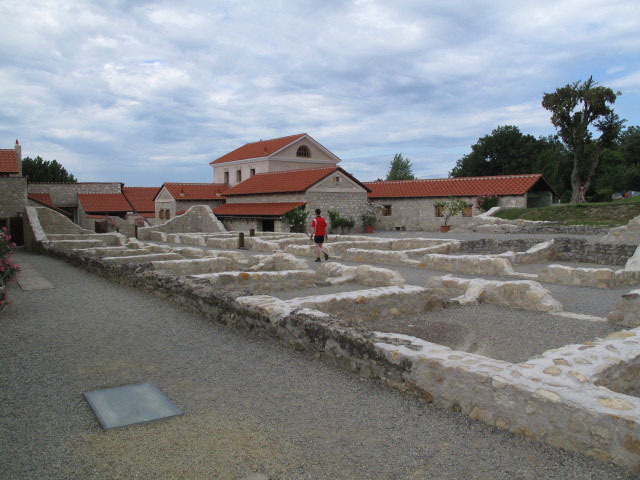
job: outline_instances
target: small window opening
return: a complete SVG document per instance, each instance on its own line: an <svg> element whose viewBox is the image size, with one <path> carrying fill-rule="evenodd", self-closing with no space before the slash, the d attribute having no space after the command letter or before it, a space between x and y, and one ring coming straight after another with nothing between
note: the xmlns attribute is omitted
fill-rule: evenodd
<svg viewBox="0 0 640 480"><path fill-rule="evenodd" d="M436 217L444 217L444 212L445 210L443 206L436 206L435 209L435 213Z"/></svg>
<svg viewBox="0 0 640 480"><path fill-rule="evenodd" d="M250 171L250 177L253 177L256 173L256 172L255 168L251 168Z"/></svg>
<svg viewBox="0 0 640 480"><path fill-rule="evenodd" d="M229 184L229 173L230 172L226 171L224 173L224 182L225 184Z"/></svg>
<svg viewBox="0 0 640 480"><path fill-rule="evenodd" d="M241 170L237 170L236 173L236 182L238 182L238 183L242 181L242 174Z"/></svg>
<svg viewBox="0 0 640 480"><path fill-rule="evenodd" d="M383 205L382 208L382 216L391 216L392 212L392 205Z"/></svg>
<svg viewBox="0 0 640 480"><path fill-rule="evenodd" d="M463 217L472 217L473 213L473 205L471 204L466 204L462 214Z"/></svg>
<svg viewBox="0 0 640 480"><path fill-rule="evenodd" d="M296 156L299 157L305 157L310 158L311 154L310 149L305 145L301 145L297 150Z"/></svg>

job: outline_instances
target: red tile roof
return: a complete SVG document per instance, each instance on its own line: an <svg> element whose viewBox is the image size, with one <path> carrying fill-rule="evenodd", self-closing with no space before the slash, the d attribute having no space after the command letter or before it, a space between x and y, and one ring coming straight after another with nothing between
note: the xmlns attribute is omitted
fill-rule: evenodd
<svg viewBox="0 0 640 480"><path fill-rule="evenodd" d="M51 198L49 193L28 193L28 198L37 202L48 205L53 206L55 206L54 205Z"/></svg>
<svg viewBox="0 0 640 480"><path fill-rule="evenodd" d="M52 209L71 218L72 214L66 211L55 206L52 201L49 193L29 193L27 198L37 203Z"/></svg>
<svg viewBox="0 0 640 480"><path fill-rule="evenodd" d="M365 182L363 183L371 189L368 198L400 198L423 197L476 196L485 193L494 193L500 195L521 195L525 193L541 180L548 186L541 174L529 174L525 175L513 175L478 177L466 177L439 179L409 180Z"/></svg>
<svg viewBox="0 0 640 480"><path fill-rule="evenodd" d="M82 205L83 209L88 213L105 212L125 212L132 211L132 207L127 200L122 194L77 194L78 200Z"/></svg>
<svg viewBox="0 0 640 480"><path fill-rule="evenodd" d="M331 167L302 169L258 174L236 185L225 192L225 197L237 195L266 194L304 192L309 188L335 172L339 171L354 181L368 191L368 188L344 170L336 166Z"/></svg>
<svg viewBox="0 0 640 480"><path fill-rule="evenodd" d="M222 195L229 188L226 184L204 183L165 183L163 185L176 200L222 200Z"/></svg>
<svg viewBox="0 0 640 480"><path fill-rule="evenodd" d="M306 133L273 139L250 143L248 143L226 154L211 162L210 165L246 159L266 157L283 148L291 144L306 135Z"/></svg>
<svg viewBox="0 0 640 480"><path fill-rule="evenodd" d="M214 215L225 216L279 216L296 208L306 204L303 202L286 202L281 203L250 203L224 204L213 209Z"/></svg>
<svg viewBox="0 0 640 480"><path fill-rule="evenodd" d="M155 212L138 212L139 215L145 218L155 218Z"/></svg>
<svg viewBox="0 0 640 480"><path fill-rule="evenodd" d="M137 213L146 212L155 212L154 198L161 188L155 187L122 187L122 193L135 210Z"/></svg>
<svg viewBox="0 0 640 480"><path fill-rule="evenodd" d="M0 173L19 173L20 169L20 166L18 162L18 158L16 154L16 150L12 149L0 149Z"/></svg>

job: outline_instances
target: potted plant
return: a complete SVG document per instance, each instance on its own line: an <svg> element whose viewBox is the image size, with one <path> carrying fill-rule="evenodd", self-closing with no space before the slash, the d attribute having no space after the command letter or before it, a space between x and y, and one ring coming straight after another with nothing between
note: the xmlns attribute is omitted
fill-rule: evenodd
<svg viewBox="0 0 640 480"><path fill-rule="evenodd" d="M444 216L444 224L440 226L440 230L444 233L449 231L451 227L448 223L449 219L453 216L457 215L463 211L466 205L463 200L450 197L448 201L440 201L433 203L436 208L442 209Z"/></svg>
<svg viewBox="0 0 640 480"><path fill-rule="evenodd" d="M377 217L374 205L368 204L366 211L362 214L361 219L363 223L365 233L374 233L374 228L377 222Z"/></svg>

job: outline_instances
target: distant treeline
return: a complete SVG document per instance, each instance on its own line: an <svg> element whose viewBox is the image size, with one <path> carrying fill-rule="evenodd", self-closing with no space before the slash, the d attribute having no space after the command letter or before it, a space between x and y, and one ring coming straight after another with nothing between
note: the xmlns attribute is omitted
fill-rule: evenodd
<svg viewBox="0 0 640 480"><path fill-rule="evenodd" d="M563 202L570 202L572 192L571 177L573 165L572 155L557 136L538 137L523 134L516 125L498 126L489 134L479 139L471 148L472 152L459 159L450 173L451 177L479 176L533 173L541 173L552 186ZM628 190L640 190L640 126L632 126L625 129L602 151L597 169L586 196L589 201L610 201L613 193Z"/></svg>

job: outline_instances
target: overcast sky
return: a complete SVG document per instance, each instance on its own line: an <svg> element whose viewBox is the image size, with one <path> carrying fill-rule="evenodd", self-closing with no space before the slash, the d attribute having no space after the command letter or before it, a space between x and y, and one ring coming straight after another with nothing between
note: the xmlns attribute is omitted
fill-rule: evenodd
<svg viewBox="0 0 640 480"><path fill-rule="evenodd" d="M554 134L548 113L540 105L543 93L591 75L601 84L623 92L613 108L630 125L640 125L640 1L616 1L366 1L303 0L261 1L103 1L99 2L4 0L0 1L0 148L11 148L18 137L26 156L56 159L81 181L121 181L131 186L156 186L165 181L211 182L210 161L248 142L306 132L342 159L341 166L363 181L384 177L394 154L400 152L412 159L415 174L421 178L446 177L456 160L470 151L470 146L499 125L515 125L534 136Z"/></svg>

